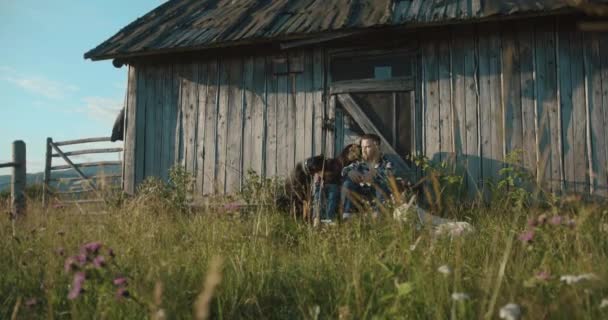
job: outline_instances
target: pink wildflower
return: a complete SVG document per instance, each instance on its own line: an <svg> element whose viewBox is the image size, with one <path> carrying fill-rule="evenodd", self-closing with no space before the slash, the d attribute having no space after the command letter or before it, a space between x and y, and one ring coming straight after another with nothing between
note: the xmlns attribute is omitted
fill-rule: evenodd
<svg viewBox="0 0 608 320"><path fill-rule="evenodd" d="M519 236L520 241L521 241L524 243L528 243L532 241L534 237L534 232L533 230L529 230L524 232Z"/></svg>
<svg viewBox="0 0 608 320"><path fill-rule="evenodd" d="M92 263L97 268L101 268L105 266L106 264L105 259L104 257L100 255L95 258Z"/></svg>
<svg viewBox="0 0 608 320"><path fill-rule="evenodd" d="M532 228L537 226L538 224L538 220L535 218L530 218L527 223L528 226Z"/></svg>
<svg viewBox="0 0 608 320"><path fill-rule="evenodd" d="M102 246L103 245L99 242L91 242L84 245L83 246L81 252L86 253L97 254Z"/></svg>
<svg viewBox="0 0 608 320"><path fill-rule="evenodd" d="M68 299L73 300L77 298L83 291L83 285L85 280L85 276L84 272L77 272L74 277L71 289L68 295Z"/></svg>
<svg viewBox="0 0 608 320"><path fill-rule="evenodd" d="M554 225L556 226L561 224L563 219L561 216L557 215L555 216L554 216L549 220L549 224Z"/></svg>
<svg viewBox="0 0 608 320"><path fill-rule="evenodd" d="M126 277L118 277L113 280L113 284L117 286L123 286L127 285L128 281Z"/></svg>

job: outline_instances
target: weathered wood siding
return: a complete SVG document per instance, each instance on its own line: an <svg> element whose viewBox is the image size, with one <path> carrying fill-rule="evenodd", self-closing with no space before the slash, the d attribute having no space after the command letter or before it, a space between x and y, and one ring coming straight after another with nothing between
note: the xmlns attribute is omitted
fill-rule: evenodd
<svg viewBox="0 0 608 320"><path fill-rule="evenodd" d="M576 32L574 20L551 18L517 23L487 24L457 27L419 37L420 51L418 62L421 66L421 98L423 153L433 160L446 160L453 154L465 169L469 191L484 187L484 182L497 181L500 169L506 166L506 156L516 150L523 151L516 159L519 166L529 172L546 188L555 192L579 192L608 196L608 145L606 129L608 112L608 34Z"/></svg>
<svg viewBox="0 0 608 320"><path fill-rule="evenodd" d="M499 170L506 166L506 156L517 150L522 151L516 160L518 165L532 174L542 186L556 192L582 192L608 197L608 38L608 34L576 32L575 21L552 17L511 23L467 25L418 31L405 36L407 43L417 45L414 104L414 149L435 161L456 160L459 170L465 174L468 190L473 193L483 189L486 183L500 179ZM240 190L247 170L251 169L266 177L286 175L296 163L309 156L322 153L331 155L351 140L344 125L343 110L336 108L335 100L325 94L332 77L327 72L330 59L329 48L288 52L287 57L300 57L303 73L275 74L272 56L219 57L215 59L165 65L136 64L130 67L125 158L125 189L130 192L147 176L167 177L167 169L174 164L181 164L196 175L196 189L202 193L226 193ZM336 119L335 130L324 129L326 119Z"/></svg>
<svg viewBox="0 0 608 320"><path fill-rule="evenodd" d="M333 134L324 133L321 125L326 111L324 100L324 50L316 49L288 53L304 63L303 72L276 75L272 67L273 56L253 56L210 59L185 63L159 64L135 64L129 67L129 87L125 160L125 190L130 193L147 177L155 176L166 179L170 166L181 164L196 177L195 189L201 194L234 192L240 190L248 169L267 177L287 175L299 161L321 152Z"/></svg>

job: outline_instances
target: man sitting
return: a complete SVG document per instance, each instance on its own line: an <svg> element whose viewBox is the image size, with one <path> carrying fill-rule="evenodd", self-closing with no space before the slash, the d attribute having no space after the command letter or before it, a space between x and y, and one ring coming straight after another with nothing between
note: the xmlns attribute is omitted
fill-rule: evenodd
<svg viewBox="0 0 608 320"><path fill-rule="evenodd" d="M390 197L391 191L389 184L389 180L393 175L391 162L381 153L380 148L381 141L379 136L372 134L363 134L360 139L360 143L362 155L362 160L353 163L345 167L342 171L342 175L343 179L341 197L343 212L343 220L349 219L355 211L356 207L360 208L365 201L372 201L375 217L379 214L381 204Z"/></svg>

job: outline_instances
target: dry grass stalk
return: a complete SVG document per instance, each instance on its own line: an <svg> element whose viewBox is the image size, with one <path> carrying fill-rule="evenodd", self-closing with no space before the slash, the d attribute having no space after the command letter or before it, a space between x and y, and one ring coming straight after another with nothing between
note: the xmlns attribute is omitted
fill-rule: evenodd
<svg viewBox="0 0 608 320"><path fill-rule="evenodd" d="M201 320L208 319L210 312L210 303L216 288L221 282L222 276L222 272L221 270L223 261L221 257L216 256L212 258L210 263L206 278L205 279L204 286L201 292L198 296L195 302L194 307L194 318L197 320Z"/></svg>

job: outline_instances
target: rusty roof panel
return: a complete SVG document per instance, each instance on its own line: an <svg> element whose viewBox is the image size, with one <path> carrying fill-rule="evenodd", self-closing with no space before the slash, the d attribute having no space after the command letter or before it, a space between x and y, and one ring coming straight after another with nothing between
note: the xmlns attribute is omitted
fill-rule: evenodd
<svg viewBox="0 0 608 320"><path fill-rule="evenodd" d="M85 54L85 58L96 60L126 56L133 56L165 52L201 49L209 46L228 45L232 42L241 41L281 40L291 35L302 35L348 29L357 29L384 26L438 24L517 14L530 14L571 8L568 0L424 0L170 0L125 27L115 35Z"/></svg>

